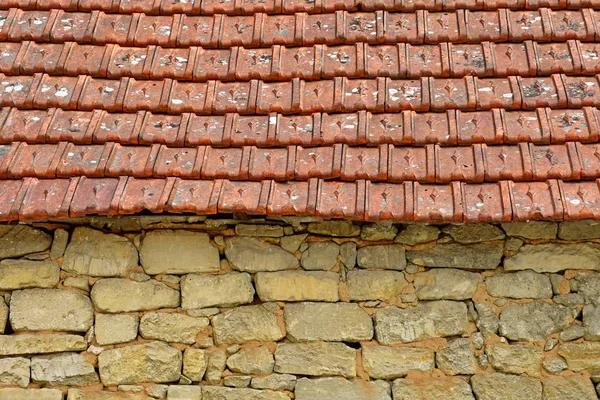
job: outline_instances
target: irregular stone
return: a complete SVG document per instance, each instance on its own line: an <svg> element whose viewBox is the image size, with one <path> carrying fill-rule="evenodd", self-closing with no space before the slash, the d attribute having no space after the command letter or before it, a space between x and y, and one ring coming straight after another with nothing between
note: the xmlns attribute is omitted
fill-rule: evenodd
<svg viewBox="0 0 600 400"><path fill-rule="evenodd" d="M366 345L362 347L362 355L364 370L372 379L393 379L406 376L411 371L431 372L434 367L434 351L429 349L419 348L408 348L406 347L398 348L383 346L368 346Z"/></svg>
<svg viewBox="0 0 600 400"><path fill-rule="evenodd" d="M274 374L264 377L253 377L251 383L251 387L256 389L260 389L281 390L293 391L295 387L297 378L293 375L287 374Z"/></svg>
<svg viewBox="0 0 600 400"><path fill-rule="evenodd" d="M486 279L487 292L493 297L524 298L551 298L553 294L552 288L550 280L547 276L529 270L513 273L502 273L491 276Z"/></svg>
<svg viewBox="0 0 600 400"><path fill-rule="evenodd" d="M280 244L281 248L291 253L298 251L301 245L305 240L309 234L299 234L297 235L285 236L280 239Z"/></svg>
<svg viewBox="0 0 600 400"><path fill-rule="evenodd" d="M143 239L140 248L140 262L146 273L151 275L162 274L184 274L198 272L218 272L220 268L219 250L210 243L209 235L205 233L180 230L164 230L160 229L148 232Z"/></svg>
<svg viewBox="0 0 600 400"><path fill-rule="evenodd" d="M547 377L543 379L543 400L597 400L597 397L594 386L588 377L580 376L574 375L574 376L556 377Z"/></svg>
<svg viewBox="0 0 600 400"><path fill-rule="evenodd" d="M499 326L500 321L493 308L489 305L485 303L475 303L475 307L478 315L476 321L476 326L482 333L486 338L498 332Z"/></svg>
<svg viewBox="0 0 600 400"><path fill-rule="evenodd" d="M99 345L106 345L129 342L134 340L137 338L139 322L139 316L131 314L118 314L114 315L110 314L103 314L97 313L95 319L95 334L96 340Z"/></svg>
<svg viewBox="0 0 600 400"><path fill-rule="evenodd" d="M162 342L149 342L142 344L104 350L98 357L99 370L102 383L106 386L111 386L123 384L133 384L145 382L154 382L159 383L179 381L182 364L182 356L180 351Z"/></svg>
<svg viewBox="0 0 600 400"><path fill-rule="evenodd" d="M547 352L553 350L559 342L558 338L553 337L555 338L550 338L545 342L544 347L544 351L546 351Z"/></svg>
<svg viewBox="0 0 600 400"><path fill-rule="evenodd" d="M227 366L231 372L253 375L265 375L273 372L274 360L273 356L266 346L261 346L255 347L243 348L242 349L228 358L227 362Z"/></svg>
<svg viewBox="0 0 600 400"><path fill-rule="evenodd" d="M102 312L114 313L153 310L161 308L174 308L179 306L180 302L180 295L179 291L171 288L164 284L154 280L143 282L136 282L125 279L111 278L109 279L101 279L94 284L91 291L91 297L96 310Z"/></svg>
<svg viewBox="0 0 600 400"><path fill-rule="evenodd" d="M529 221L525 222L516 222L502 223L501 226L507 236L516 236L525 239L535 240L542 239L555 239L557 235L558 225L556 222L546 221Z"/></svg>
<svg viewBox="0 0 600 400"><path fill-rule="evenodd" d="M252 273L262 271L276 271L296 268L300 265L298 260L290 253L275 245L261 241L255 238L245 237L230 237L226 241L225 255L234 270L250 272Z"/></svg>
<svg viewBox="0 0 600 400"><path fill-rule="evenodd" d="M0 298L0 334L4 334L6 329L6 325L8 320L9 313L9 309L3 298Z"/></svg>
<svg viewBox="0 0 600 400"><path fill-rule="evenodd" d="M578 273L574 278L570 280L571 289L577 292L582 295L587 303L600 304L600 274L596 273Z"/></svg>
<svg viewBox="0 0 600 400"><path fill-rule="evenodd" d="M310 243L307 249L302 253L301 264L305 270L323 270L327 271L335 266L337 262L337 258L339 254L339 245L331 241L325 242L316 242Z"/></svg>
<svg viewBox="0 0 600 400"><path fill-rule="evenodd" d="M409 285L402 272L390 271L354 270L347 273L347 290L351 300L357 301L376 300L387 300L403 293L408 289Z"/></svg>
<svg viewBox="0 0 600 400"><path fill-rule="evenodd" d="M474 400L470 385L462 379L458 378L441 378L437 377L428 379L398 379L393 382L392 388L394 400L438 400L442 399L447 400Z"/></svg>
<svg viewBox="0 0 600 400"><path fill-rule="evenodd" d="M270 225L248 224L238 224L235 228L235 234L242 236L267 237L280 237L284 236L284 231L282 226L276 225Z"/></svg>
<svg viewBox="0 0 600 400"><path fill-rule="evenodd" d="M202 400L202 389L200 386L180 385L170 385L168 389L167 396L167 400Z"/></svg>
<svg viewBox="0 0 600 400"><path fill-rule="evenodd" d="M255 292L249 274L234 272L222 275L185 275L181 281L182 307L184 310L200 308L217 307L229 307L252 303Z"/></svg>
<svg viewBox="0 0 600 400"><path fill-rule="evenodd" d="M86 361L82 354L72 353L57 354L31 357L31 377L33 381L38 383L49 384L53 386L83 386L92 385L98 383L99 379L93 365Z"/></svg>
<svg viewBox="0 0 600 400"><path fill-rule="evenodd" d="M189 347L184 351L183 358L183 375L184 375L193 381L198 382L202 380L206 371L208 363L209 356L207 350L193 348Z"/></svg>
<svg viewBox="0 0 600 400"><path fill-rule="evenodd" d="M600 244L594 243L548 243L546 244L538 244L524 245L516 255L504 259L504 267L506 271L510 271L530 269L540 273L549 272L555 272L570 269L600 270Z"/></svg>
<svg viewBox="0 0 600 400"><path fill-rule="evenodd" d="M194 344L196 336L205 328L210 324L208 318L197 318L175 313L160 313L152 312L146 314L141 318L139 327L140 335L146 339L153 339L168 342L172 342L188 344Z"/></svg>
<svg viewBox="0 0 600 400"><path fill-rule="evenodd" d="M585 334L585 330L583 326L579 325L571 325L560 333L559 337L560 337L561 341L566 342L578 339L584 336Z"/></svg>
<svg viewBox="0 0 600 400"><path fill-rule="evenodd" d="M398 232L398 230L394 225L390 224L376 223L371 224L367 224L362 226L361 235L360 234L361 240L370 241L394 240Z"/></svg>
<svg viewBox="0 0 600 400"><path fill-rule="evenodd" d="M416 289L416 295L421 300L436 300L440 299L451 300L463 300L472 298L478 286L482 281L481 274L455 269L432 269L428 271L416 274L413 283Z"/></svg>
<svg viewBox="0 0 600 400"><path fill-rule="evenodd" d="M230 388L214 386L203 386L203 400L289 400L289 396L284 393L267 390L258 390L246 388Z"/></svg>
<svg viewBox="0 0 600 400"><path fill-rule="evenodd" d="M401 245L373 245L360 248L357 253L357 263L359 267L367 269L383 269L402 270L406 267L405 248Z"/></svg>
<svg viewBox="0 0 600 400"><path fill-rule="evenodd" d="M439 244L431 248L423 250L415 250L407 251L406 256L409 261L419 266L434 267L447 267L465 269L495 269L501 262L503 255L504 247L502 242L493 242L491 243L478 243L465 245L453 243L445 244Z"/></svg>
<svg viewBox="0 0 600 400"><path fill-rule="evenodd" d="M526 374L532 376L539 376L543 357L543 353L542 349L536 346L527 344L515 344L511 345L503 343L496 343L486 346L486 353L491 364L495 370L506 373L515 374Z"/></svg>
<svg viewBox="0 0 600 400"><path fill-rule="evenodd" d="M336 272L314 271L296 271L262 272L255 274L256 291L261 301L265 302L274 301L318 301L335 302L339 300L338 288L339 280L339 276Z"/></svg>
<svg viewBox="0 0 600 400"><path fill-rule="evenodd" d="M583 220L579 221L564 221L559 223L558 232L558 238L564 240L588 240L600 238L600 223L592 220Z"/></svg>
<svg viewBox="0 0 600 400"><path fill-rule="evenodd" d="M540 381L533 378L497 373L485 373L487 374L472 375L471 380L472 387L477 400L542 400L542 385Z"/></svg>
<svg viewBox="0 0 600 400"><path fill-rule="evenodd" d="M474 332L471 336L470 338L472 343L474 347L478 350L482 349L485 343L485 339L483 334L480 332Z"/></svg>
<svg viewBox="0 0 600 400"><path fill-rule="evenodd" d="M62 284L66 287L70 287L78 289L83 291L88 292L90 291L89 280L87 277L66 277Z"/></svg>
<svg viewBox="0 0 600 400"><path fill-rule="evenodd" d="M68 395L67 400L151 400L151 398L141 393L131 393L108 391L83 390L79 389L68 389Z"/></svg>
<svg viewBox="0 0 600 400"><path fill-rule="evenodd" d="M18 357L13 358L6 358L0 359L0 386L19 386L23 388L27 387L30 381L30 361L28 358Z"/></svg>
<svg viewBox="0 0 600 400"><path fill-rule="evenodd" d="M573 317L570 309L564 306L549 304L540 300L536 300L531 302L523 304L512 304L503 309L500 315L500 334L505 337L511 340L538 341L543 340L550 334L556 333L570 325L573 321Z"/></svg>
<svg viewBox="0 0 600 400"><path fill-rule="evenodd" d="M0 225L0 259L21 257L28 254L45 251L50 247L52 240L51 236L42 230L33 228L27 225L20 225Z"/></svg>
<svg viewBox="0 0 600 400"><path fill-rule="evenodd" d="M58 264L54 261L39 261L17 260L4 260L0 262L0 290L13 290L31 288L51 288L56 286L60 279L60 270Z"/></svg>
<svg viewBox="0 0 600 400"><path fill-rule="evenodd" d="M476 373L478 361L471 346L469 338L459 338L454 340L449 341L446 346L436 352L436 366L447 375L471 375Z"/></svg>
<svg viewBox="0 0 600 400"><path fill-rule="evenodd" d="M345 267L350 270L356 266L357 252L357 248L356 243L352 242L346 242L340 245L340 252L341 260Z"/></svg>
<svg viewBox="0 0 600 400"><path fill-rule="evenodd" d="M575 372L578 372L586 370L592 374L600 374L600 342L582 342L580 343L567 343L563 344L558 347L558 354L566 360L569 369Z"/></svg>
<svg viewBox="0 0 600 400"><path fill-rule="evenodd" d="M382 344L408 343L430 338L454 336L463 334L468 324L467 307L464 303L449 301L432 301L403 309L393 306L378 309L375 315L375 330L377 340Z"/></svg>
<svg viewBox="0 0 600 400"><path fill-rule="evenodd" d="M100 231L84 227L76 227L72 235L71 240L66 249L62 265L63 270L79 274L86 275L106 277L115 276L125 276L127 269L138 265L138 253L134 245L127 237L114 234L106 234Z"/></svg>
<svg viewBox="0 0 600 400"><path fill-rule="evenodd" d="M358 225L356 225L349 221L319 221L309 223L308 228L308 232L315 234L336 237L355 237L360 235L361 229Z"/></svg>
<svg viewBox="0 0 600 400"><path fill-rule="evenodd" d="M505 246L506 250L514 252L518 251L522 246L523 246L524 242L522 239L516 238L508 238L505 243Z"/></svg>
<svg viewBox="0 0 600 400"><path fill-rule="evenodd" d="M229 344L242 343L250 341L277 341L283 338L284 334L278 324L276 316L260 304L255 306L246 306L235 308L227 312L216 315L212 321L215 342L219 344Z"/></svg>
<svg viewBox="0 0 600 400"><path fill-rule="evenodd" d="M553 302L557 304L560 304L565 306L574 307L578 305L583 305L585 301L584 297L578 293L570 293L565 295L557 295L552 298Z"/></svg>
<svg viewBox="0 0 600 400"><path fill-rule="evenodd" d="M250 386L250 384L252 377L250 376L242 376L237 375L233 376L225 376L223 380L224 384L224 386L241 388L245 388Z"/></svg>
<svg viewBox="0 0 600 400"><path fill-rule="evenodd" d="M166 398L167 393L169 385L158 384L154 384L147 387L146 387L145 391L150 397L162 399Z"/></svg>
<svg viewBox="0 0 600 400"><path fill-rule="evenodd" d="M302 378L297 381L295 391L295 400L391 400L390 389L389 383L380 380L367 382L359 379L348 380L341 378L330 377L324 378L312 379Z"/></svg>
<svg viewBox="0 0 600 400"><path fill-rule="evenodd" d="M585 340L589 340L596 341L600 340L600 306L586 305L583 309L583 325L585 329Z"/></svg>
<svg viewBox="0 0 600 400"><path fill-rule="evenodd" d="M316 340L335 341L356 342L364 340L370 340L373 336L373 324L370 316L355 303L320 303L304 302L287 304L285 310L285 321L287 329L288 339L295 341L312 341Z"/></svg>
<svg viewBox="0 0 600 400"><path fill-rule="evenodd" d="M475 223L473 224L447 225L442 228L442 232L450 235L456 242L463 243L475 243L487 241L500 240L505 238L504 232L497 227L493 225L485 223Z"/></svg>
<svg viewBox="0 0 600 400"><path fill-rule="evenodd" d="M63 395L61 391L57 389L33 389L11 388L0 389L0 400L63 400ZM71 400L70 398L67 400Z"/></svg>
<svg viewBox="0 0 600 400"><path fill-rule="evenodd" d="M43 354L67 351L84 351L87 347L87 343L82 336L69 334L21 334L17 335L0 335L0 356L24 355L33 354Z"/></svg>
<svg viewBox="0 0 600 400"><path fill-rule="evenodd" d="M278 343L275 355L275 372L281 373L312 376L327 376L338 375L348 377L352 377L356 376L356 350L342 343Z"/></svg>
<svg viewBox="0 0 600 400"><path fill-rule="evenodd" d="M562 286L564 286L563 281L567 281L565 282L568 283L568 281L564 276L559 274L553 273L554 274L550 274L550 279L552 286L554 295L560 295L562 292Z"/></svg>
<svg viewBox="0 0 600 400"><path fill-rule="evenodd" d="M86 332L93 323L93 309L90 299L77 291L53 289L26 289L12 292L10 304L10 322L14 331L40 331L44 330L61 331Z"/></svg>
<svg viewBox="0 0 600 400"><path fill-rule="evenodd" d="M542 364L545 370L552 374L559 374L561 373L568 368L568 366L565 360L561 358L552 358L554 359L545 360Z"/></svg>
<svg viewBox="0 0 600 400"><path fill-rule="evenodd" d="M205 380L210 384L220 384L221 378L225 369L226 365L227 357L227 351L223 349L218 349L209 355L208 362L205 376Z"/></svg>
<svg viewBox="0 0 600 400"><path fill-rule="evenodd" d="M417 224L409 224L411 225L406 225L404 229L396 236L395 241L412 246L418 244L431 242L437 240L441 231L437 227L429 225Z"/></svg>
<svg viewBox="0 0 600 400"><path fill-rule="evenodd" d="M69 233L63 229L56 229L53 233L53 237L51 249L50 254L50 259L56 259L63 256L67 246L69 237Z"/></svg>

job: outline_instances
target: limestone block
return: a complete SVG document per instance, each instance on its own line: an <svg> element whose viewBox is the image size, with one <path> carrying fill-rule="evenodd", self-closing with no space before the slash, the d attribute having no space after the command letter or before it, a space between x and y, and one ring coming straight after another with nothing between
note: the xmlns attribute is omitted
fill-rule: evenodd
<svg viewBox="0 0 600 400"><path fill-rule="evenodd" d="M360 226L356 225L349 221L319 221L309 223L308 228L308 232L315 234L336 237L355 237L360 235L361 230Z"/></svg>
<svg viewBox="0 0 600 400"><path fill-rule="evenodd" d="M161 383L179 381L182 365L182 356L180 351L162 342L149 342L142 344L104 350L98 357L99 370L102 383L106 386L152 382Z"/></svg>
<svg viewBox="0 0 600 400"><path fill-rule="evenodd" d="M267 390L258 390L246 388L231 388L212 386L203 386L203 396L202 400L290 400L289 396L284 393Z"/></svg>
<svg viewBox="0 0 600 400"><path fill-rule="evenodd" d="M477 400L542 400L542 383L537 379L520 376L497 373L488 373L484 374L472 375L471 380L472 387Z"/></svg>
<svg viewBox="0 0 600 400"><path fill-rule="evenodd" d="M336 272L314 271L295 271L264 272L260 272L255 275L256 290L259 297L263 302L276 301L319 301L334 302L339 301L338 287L339 281L339 276Z"/></svg>
<svg viewBox="0 0 600 400"><path fill-rule="evenodd" d="M523 298L551 298L553 294L550 278L542 274L529 270L512 273L503 273L491 276L486 279L486 285L488 293L494 297L504 297L520 299Z"/></svg>
<svg viewBox="0 0 600 400"><path fill-rule="evenodd" d="M390 384L384 381L379 380L375 381L366 381L358 379L348 380L341 378L331 377L326 378L310 379L302 378L297 381L295 391L296 400L392 400L391 395Z"/></svg>
<svg viewBox="0 0 600 400"><path fill-rule="evenodd" d="M526 374L530 376L539 376L541 371L541 366L543 358L543 349L534 345L526 344L516 344L496 343L486 346L486 353L491 365L496 371L513 374Z"/></svg>
<svg viewBox="0 0 600 400"><path fill-rule="evenodd" d="M493 225L485 223L475 223L472 224L448 225L442 228L443 232L450 235L456 242L463 243L475 243L487 241L500 240L504 239L505 235L501 229Z"/></svg>
<svg viewBox="0 0 600 400"><path fill-rule="evenodd" d="M82 336L69 334L40 334L0 335L0 355L3 356L53 353L67 351L82 351L87 348L87 344L85 340Z"/></svg>
<svg viewBox="0 0 600 400"><path fill-rule="evenodd" d="M392 388L394 400L475 400L472 393L469 383L462 379L458 378L444 378L436 377L427 379L398 379L393 382Z"/></svg>
<svg viewBox="0 0 600 400"><path fill-rule="evenodd" d="M356 350L342 343L278 343L275 355L275 372L288 374L292 374L310 376L328 376L337 375L347 377L352 377L356 376Z"/></svg>
<svg viewBox="0 0 600 400"><path fill-rule="evenodd" d="M391 224L387 223L375 223L371 224L366 224L362 226L360 238L366 241L371 241L394 240L398 232L397 227Z"/></svg>
<svg viewBox="0 0 600 400"><path fill-rule="evenodd" d="M600 373L600 342L584 342L580 343L566 343L559 346L558 350L558 354L566 360L569 369L575 372L587 371L595 375Z"/></svg>
<svg viewBox="0 0 600 400"><path fill-rule="evenodd" d="M421 348L412 348L404 347L398 348L383 346L364 345L362 348L362 356L364 369L371 378L376 379L393 379L406 376L410 371L431 372L434 367L434 351L429 349Z"/></svg>
<svg viewBox="0 0 600 400"><path fill-rule="evenodd" d="M60 277L60 270L58 264L54 261L40 261L18 260L4 260L0 262L0 290L14 290L32 288L50 288L54 287L59 283Z"/></svg>
<svg viewBox="0 0 600 400"><path fill-rule="evenodd" d="M373 324L370 316L355 303L321 303L306 302L287 304L285 310L285 320L288 338L295 341L313 341L317 340L355 342L372 339L373 333Z"/></svg>
<svg viewBox="0 0 600 400"><path fill-rule="evenodd" d="M124 276L128 268L133 267L138 265L138 253L132 242L126 237L113 234L106 234L100 231L84 227L76 227L72 235L71 240L65 252L62 267L65 271L80 274L105 277L116 276Z"/></svg>
<svg viewBox="0 0 600 400"><path fill-rule="evenodd" d="M19 386L23 388L27 387L30 381L30 361L28 358L18 357L6 358L0 359L0 386Z"/></svg>
<svg viewBox="0 0 600 400"><path fill-rule="evenodd" d="M514 236L532 240L545 239L555 239L557 235L558 225L556 222L546 221L528 221L526 222L516 222L502 223L501 226L508 236Z"/></svg>
<svg viewBox="0 0 600 400"><path fill-rule="evenodd" d="M217 315L213 318L212 323L215 342L219 344L229 344L242 343L250 341L277 341L282 339L284 335L278 323L276 316L260 304L255 306L242 306Z"/></svg>
<svg viewBox="0 0 600 400"><path fill-rule="evenodd" d="M11 388L4 388L0 390L0 400L63 400L63 395L61 391L57 389L33 389Z"/></svg>
<svg viewBox="0 0 600 400"><path fill-rule="evenodd" d="M226 241L225 255L234 270L243 271L253 273L261 271L276 271L297 268L300 264L294 255L284 250L280 247L269 243L263 242L255 238L243 237L230 237Z"/></svg>
<svg viewBox="0 0 600 400"><path fill-rule="evenodd" d="M260 389L281 390L293 391L295 387L297 379L296 376L289 374L273 374L263 377L253 377L251 383L251 387L256 389Z"/></svg>
<svg viewBox="0 0 600 400"><path fill-rule="evenodd" d="M202 400L202 389L200 386L182 385L170 385L167 394L167 400Z"/></svg>
<svg viewBox="0 0 600 400"><path fill-rule="evenodd" d="M505 337L511 340L537 341L545 339L550 334L556 333L570 325L573 321L573 317L570 309L560 305L549 304L540 300L536 300L531 302L522 304L512 304L503 309L500 315L500 334Z"/></svg>
<svg viewBox="0 0 600 400"><path fill-rule="evenodd" d="M480 274L456 269L449 268L447 269L432 269L426 272L416 274L413 283L415 287L417 296L421 300L463 300L472 298L478 286L482 279Z"/></svg>
<svg viewBox="0 0 600 400"><path fill-rule="evenodd" d="M209 236L205 233L180 230L159 229L148 232L143 238L140 249L140 262L146 273L151 275L162 274L184 274L198 272L218 272L220 268L219 250L211 244Z"/></svg>
<svg viewBox="0 0 600 400"><path fill-rule="evenodd" d="M242 236L269 237L280 237L284 236L284 230L282 226L276 225L269 225L247 224L238 224L235 228L236 234Z"/></svg>
<svg viewBox="0 0 600 400"><path fill-rule="evenodd" d="M63 256L67 246L69 237L69 233L63 229L56 229L53 233L53 239L50 254L50 259L56 259Z"/></svg>
<svg viewBox="0 0 600 400"><path fill-rule="evenodd" d="M545 377L542 382L543 384L543 400L598 400L594 386L588 377L574 375L565 377L553 376Z"/></svg>
<svg viewBox="0 0 600 400"><path fill-rule="evenodd" d="M436 353L436 366L447 375L471 375L477 373L477 359L471 346L470 340L467 338L458 338L448 342L444 348L439 349Z"/></svg>
<svg viewBox="0 0 600 400"><path fill-rule="evenodd" d="M306 270L329 270L336 265L338 255L340 250L339 245L332 241L328 241L324 242L316 242L310 243L307 249L302 253L301 262L302 267Z"/></svg>
<svg viewBox="0 0 600 400"><path fill-rule="evenodd" d="M384 271L362 270L358 269L347 272L347 289L351 300L357 301L380 300L387 300L403 293L408 289L409 285L402 272L392 271Z"/></svg>
<svg viewBox="0 0 600 400"><path fill-rule="evenodd" d="M273 371L274 363L274 357L267 347L263 346L259 346L257 347L247 347L243 348L236 353L230 356L227 361L227 366L230 371L237 373L252 375L265 375L269 374Z"/></svg>
<svg viewBox="0 0 600 400"><path fill-rule="evenodd" d="M45 251L50 247L53 238L47 233L39 229L33 228L27 225L2 225L0 228L0 259L21 257L21 256L33 253Z"/></svg>
<svg viewBox="0 0 600 400"><path fill-rule="evenodd" d="M93 323L93 309L90 299L79 292L71 290L47 289L27 289L12 292L9 317L12 328L16 331L40 331L44 330L61 331L86 332Z"/></svg>
<svg viewBox="0 0 600 400"><path fill-rule="evenodd" d="M558 234L558 239L569 240L588 240L600 238L600 224L598 221L588 220L583 220L581 221L563 221L559 223Z"/></svg>
<svg viewBox="0 0 600 400"><path fill-rule="evenodd" d="M171 288L160 282L153 280L142 282L137 282L125 279L113 278L99 280L95 283L91 292L91 297L96 310L102 312L115 313L137 311L153 310L161 308L174 308L179 306L180 302L180 295L179 291Z"/></svg>
<svg viewBox="0 0 600 400"><path fill-rule="evenodd" d="M403 246L398 244L392 245L378 245L366 246L358 249L357 258L357 263L359 267L367 269L380 269L403 270L406 266L405 250Z"/></svg>
<svg viewBox="0 0 600 400"><path fill-rule="evenodd" d="M141 318L139 328L140 335L146 339L153 339L168 342L172 342L188 344L194 344L196 340L196 336L205 328L210 324L208 318L203 317L197 318L175 313L161 313L151 312L146 314Z"/></svg>
<svg viewBox="0 0 600 400"><path fill-rule="evenodd" d="M184 276L181 281L182 307L184 310L201 308L218 307L230 307L245 304L250 304L253 300L255 291L251 280L251 276L247 273L239 273L235 272L222 275L194 275L192 274Z"/></svg>
<svg viewBox="0 0 600 400"><path fill-rule="evenodd" d="M419 266L434 267L446 267L464 269L494 269L499 266L503 256L504 248L503 242L492 242L490 243L458 244L457 243L439 244L431 248L422 250L411 250L406 252L406 256L407 260Z"/></svg>
<svg viewBox="0 0 600 400"><path fill-rule="evenodd" d="M139 316L134 314L102 314L98 313L96 315L94 328L96 340L99 345L106 345L129 342L134 340L137 338L139 322Z"/></svg>
<svg viewBox="0 0 600 400"><path fill-rule="evenodd" d="M92 385L98 383L99 379L93 365L87 361L81 354L75 353L63 353L51 355L35 356L31 358L31 377L34 382L56 386L83 386Z"/></svg>
<svg viewBox="0 0 600 400"><path fill-rule="evenodd" d="M68 392L67 400L152 400L152 398L145 395L141 393L130 393L124 392L104 391L86 390L78 389L69 389Z"/></svg>
<svg viewBox="0 0 600 400"><path fill-rule="evenodd" d="M209 355L207 350L192 348L190 347L185 350L183 356L183 374L188 378L193 381L198 382L202 380L206 371L208 363Z"/></svg>
<svg viewBox="0 0 600 400"><path fill-rule="evenodd" d="M549 243L545 244L536 244L524 245L516 255L504 259L504 267L506 271L524 270L528 269L542 273L549 272L551 273L569 269L600 270L600 244L594 243Z"/></svg>
<svg viewBox="0 0 600 400"><path fill-rule="evenodd" d="M434 241L438 239L440 231L437 227L428 225L418 224L411 224L407 226L396 236L395 241L401 243L413 246L417 244L426 243Z"/></svg>
<svg viewBox="0 0 600 400"><path fill-rule="evenodd" d="M393 306L378 309L375 315L375 329L377 341L382 344L408 343L430 338L460 335L464 332L468 324L467 309L465 303L450 301L432 301L403 309Z"/></svg>

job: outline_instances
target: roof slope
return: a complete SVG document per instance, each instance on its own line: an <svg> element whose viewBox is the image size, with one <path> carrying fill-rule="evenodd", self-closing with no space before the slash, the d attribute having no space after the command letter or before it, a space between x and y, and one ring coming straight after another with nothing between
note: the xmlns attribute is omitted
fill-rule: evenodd
<svg viewBox="0 0 600 400"><path fill-rule="evenodd" d="M149 212L208 214L242 212L253 215L314 215L325 218L439 222L582 219L600 217L600 88L600 10L600 0L493 1L321 0L9 0L0 3L0 136L0 221Z"/></svg>

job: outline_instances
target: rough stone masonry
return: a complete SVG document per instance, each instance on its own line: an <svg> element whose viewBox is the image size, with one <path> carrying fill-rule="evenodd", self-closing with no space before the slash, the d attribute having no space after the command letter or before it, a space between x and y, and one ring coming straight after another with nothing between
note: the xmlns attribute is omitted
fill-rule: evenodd
<svg viewBox="0 0 600 400"><path fill-rule="evenodd" d="M0 400L135 400L144 399L203 400L597 400L600 380L600 224L589 221L458 225L372 224L297 218L242 220L179 216L138 216L111 218L98 217L0 226Z"/></svg>

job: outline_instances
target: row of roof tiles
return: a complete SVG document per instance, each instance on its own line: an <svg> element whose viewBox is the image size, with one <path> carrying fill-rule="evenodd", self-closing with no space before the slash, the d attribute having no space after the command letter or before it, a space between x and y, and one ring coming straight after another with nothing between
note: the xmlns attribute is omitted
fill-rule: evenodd
<svg viewBox="0 0 600 400"><path fill-rule="evenodd" d="M122 78L118 80L97 79L89 76L57 77L41 74L30 76L6 76L0 73L0 106L7 107L44 109L52 107L74 110L86 110L101 109L114 112L119 111L131 112L141 110L174 114L189 112L214 115L234 112L245 114L336 112L350 112L364 110L380 112L386 111L393 112L404 110L427 111L444 111L449 109L472 110L488 110L494 108L513 110L543 107L558 108L577 108L587 106L600 106L599 76L575 77L558 74L547 77L533 77L481 78L469 76L459 79L424 78L395 80L390 78L360 79L336 78L332 80L307 81L296 78L289 82L267 82L256 80L245 82L232 82L210 81L203 83L190 83L167 79L160 81L137 80L133 78Z"/></svg>
<svg viewBox="0 0 600 400"><path fill-rule="evenodd" d="M193 15L208 15L219 13L238 15L250 15L260 12L279 14L287 14L299 12L318 13L325 13L340 10L390 10L408 12L423 9L433 11L464 9L477 10L504 8L519 9L537 9L543 7L558 9L568 8L577 9L584 7L600 7L598 0L428 0L314 0L310 1L302 0L181 0L177 1L169 0L5 0L0 5L0 9L6 9L16 7L26 10L39 10L60 9L72 11L87 11L98 10L111 13L120 13L125 14L139 12L151 15L167 15L178 13Z"/></svg>
<svg viewBox="0 0 600 400"><path fill-rule="evenodd" d="M531 111L506 111L502 109L470 112L451 110L444 113L418 113L411 111L385 114L374 114L364 111L340 114L316 113L312 115L290 116L274 113L265 116L230 114L219 116L201 116L187 113L173 116L142 111L130 114L101 111L66 111L61 109L37 110L21 110L6 107L0 110L0 145L13 142L40 143L57 143L65 141L80 145L113 142L132 145L166 144L175 147L208 145L215 147L256 146L260 147L313 146L341 144L374 146L385 144L422 146L427 144L458 145L462 146L480 143L495 145L527 142L537 144L559 144L571 141L596 144L600 138L599 109L589 107L571 110L542 108Z"/></svg>
<svg viewBox="0 0 600 400"><path fill-rule="evenodd" d="M270 81L300 78L309 80L328 79L335 77L367 78L388 77L394 78L443 77L462 77L466 75L505 77L510 75L531 76L547 76L553 73L562 73L570 75L592 75L600 72L600 44L571 40L558 43L541 43L529 41L521 43L500 43L460 44L444 43L433 45L413 45L401 43L396 45L371 45L363 43L338 46L317 45L310 47L288 47L276 45L270 48L250 49L235 47L228 49L206 49L198 47L179 49L150 46L145 48L123 47L114 44L103 46L83 45L72 42L61 44L39 44L34 42L6 43L0 46L0 73L11 75L42 73L71 76L84 75L112 79L124 77L159 80L168 78L180 80L206 81L212 79L224 81L260 79Z"/></svg>
<svg viewBox="0 0 600 400"><path fill-rule="evenodd" d="M98 145L76 145L69 143L29 145L15 141L11 146L0 146L0 179L19 179L25 177L52 178L56 177L65 178L80 176L95 177L109 177L130 176L141 178L154 177L158 178L179 177L190 179L222 179L258 181L267 179L300 181L315 178L349 181L364 179L375 181L402 182L408 180L430 183L471 182L492 182L509 179L516 181L538 181L550 179L577 180L600 179L600 145L571 142L560 145L536 145L524 143L514 146L488 146L480 143L467 147L441 147L437 144L423 147L396 147L392 145L381 145L377 147L353 147L341 144L309 148L290 146L286 148L261 148L250 146L238 148L217 148L206 146L191 148L174 148L163 145L143 146L123 146L113 143Z"/></svg>
<svg viewBox="0 0 600 400"><path fill-rule="evenodd" d="M521 182L503 181L496 183L472 184L456 182L446 185L406 182L398 184L388 183L374 183L362 180L349 183L323 181L318 179L302 182L293 181L282 183L270 180L257 182L218 180L182 180L178 178L157 179L115 178L91 178L79 177L70 179L32 179L0 181L0 220L25 220L72 217L87 215L133 214L148 211L155 213L192 213L200 215L237 212L255 215L292 215L297 216L312 215L323 218L340 218L358 220L392 220L400 222L488 222L600 218L600 181L566 182L555 180L544 182Z"/></svg>
<svg viewBox="0 0 600 400"><path fill-rule="evenodd" d="M494 11L478 11L458 10L452 13L420 11L409 13L397 13L384 11L352 13L342 11L326 14L269 15L261 13L248 16L229 16L221 14L210 16L189 16L178 14L171 16L151 16L144 14L107 14L103 12L74 13L61 10L41 11L26 11L14 8L0 12L0 41L66 42L71 41L99 44L114 43L125 46L138 46L159 45L165 47L182 47L195 46L227 48L233 46L255 47L276 45L301 46L317 44L390 43L437 43L441 42L468 43L535 40L540 41L565 41L571 39L587 41L600 40L600 12L590 8L557 11L545 8L534 11L513 11L506 9Z"/></svg>

